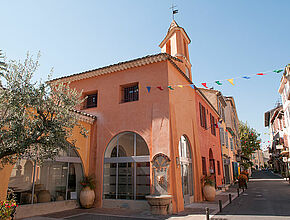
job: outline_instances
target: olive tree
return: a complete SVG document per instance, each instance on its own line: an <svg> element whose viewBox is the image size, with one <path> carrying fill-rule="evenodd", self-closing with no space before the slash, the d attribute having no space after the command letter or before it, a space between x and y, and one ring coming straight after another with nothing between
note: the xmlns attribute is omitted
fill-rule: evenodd
<svg viewBox="0 0 290 220"><path fill-rule="evenodd" d="M0 88L0 159L2 163L12 163L18 158L25 157L36 161L40 161L57 156L60 151L66 151L70 148L74 148L75 141L72 136L72 132L75 126L79 126L81 134L86 136L86 132L78 122L76 114L73 110L76 106L81 104L81 94L69 87L69 84L62 84L52 87L46 82L34 82L32 78L39 66L39 56L35 60L28 54L24 62L18 61L10 61L6 63L2 62L1 77L2 85Z"/></svg>

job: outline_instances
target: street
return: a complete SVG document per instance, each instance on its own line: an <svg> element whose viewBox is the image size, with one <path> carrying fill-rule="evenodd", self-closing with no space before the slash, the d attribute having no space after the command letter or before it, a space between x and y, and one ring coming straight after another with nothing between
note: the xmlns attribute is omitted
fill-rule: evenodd
<svg viewBox="0 0 290 220"><path fill-rule="evenodd" d="M282 179L278 176L269 171L257 171L253 173L253 174L248 184L248 188L240 197L236 199L219 213L212 219L232 219L236 220L241 219L290 219L290 185L286 181Z"/></svg>

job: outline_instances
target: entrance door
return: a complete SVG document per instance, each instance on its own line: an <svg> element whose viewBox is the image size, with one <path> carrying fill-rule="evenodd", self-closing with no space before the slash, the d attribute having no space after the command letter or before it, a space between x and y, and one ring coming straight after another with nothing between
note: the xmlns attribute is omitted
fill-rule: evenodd
<svg viewBox="0 0 290 220"><path fill-rule="evenodd" d="M193 184L192 165L191 152L189 143L186 137L185 136L181 136L179 143L179 149L180 163L181 171L182 189L184 201L184 204L189 204L193 195Z"/></svg>
<svg viewBox="0 0 290 220"><path fill-rule="evenodd" d="M229 166L228 165L224 165L225 173L225 180L226 184L230 184L230 179Z"/></svg>

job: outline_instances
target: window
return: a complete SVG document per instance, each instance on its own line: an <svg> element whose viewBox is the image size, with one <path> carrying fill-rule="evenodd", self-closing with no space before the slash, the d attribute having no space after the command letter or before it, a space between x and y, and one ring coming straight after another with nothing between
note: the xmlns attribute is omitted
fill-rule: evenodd
<svg viewBox="0 0 290 220"><path fill-rule="evenodd" d="M184 41L183 40L184 46L184 54L187 59L188 59L187 46L186 42Z"/></svg>
<svg viewBox="0 0 290 220"><path fill-rule="evenodd" d="M122 99L121 101L122 103L126 102L130 102L139 100L139 90L138 83L133 84L129 85L121 86L122 95Z"/></svg>
<svg viewBox="0 0 290 220"><path fill-rule="evenodd" d="M199 102L200 115L200 119L201 127L205 128L206 130L207 128L206 113L206 110L204 106L200 103Z"/></svg>
<svg viewBox="0 0 290 220"><path fill-rule="evenodd" d="M202 169L203 175L207 175L206 161L206 158L204 157L202 157Z"/></svg>
<svg viewBox="0 0 290 220"><path fill-rule="evenodd" d="M220 164L220 163L221 162L217 161L218 175L221 175Z"/></svg>
<svg viewBox="0 0 290 220"><path fill-rule="evenodd" d="M103 193L104 199L117 199L140 200L145 200L145 196L150 194L150 155L148 147L144 139L138 134L131 132L123 132L114 137L110 142L105 152L104 164Z"/></svg>
<svg viewBox="0 0 290 220"><path fill-rule="evenodd" d="M216 121L214 117L213 118L212 114L210 114L210 118L211 128L211 134L215 135L216 137Z"/></svg>
<svg viewBox="0 0 290 220"><path fill-rule="evenodd" d="M230 145L232 152L233 150L233 140L234 139L230 138Z"/></svg>
<svg viewBox="0 0 290 220"><path fill-rule="evenodd" d="M168 42L166 44L166 53L171 55L171 42L169 39Z"/></svg>
<svg viewBox="0 0 290 220"><path fill-rule="evenodd" d="M179 141L179 152L181 169L182 187L184 196L189 195L193 195L193 183L192 164L191 153L190 144L188 140L185 136L181 136L180 140Z"/></svg>
<svg viewBox="0 0 290 220"><path fill-rule="evenodd" d="M94 94L88 95L87 94L86 103L86 108L90 108L97 107L97 93Z"/></svg>
<svg viewBox="0 0 290 220"><path fill-rule="evenodd" d="M19 159L12 170L8 187L13 189L16 195L18 204L32 204L32 196L33 194L33 203L49 202L65 200L77 200L81 189L81 187L79 183L83 176L83 170L81 160L74 149L67 152L62 152L53 160L45 160L40 165L28 159ZM47 196L42 196L44 194Z"/></svg>
<svg viewBox="0 0 290 220"><path fill-rule="evenodd" d="M230 147L229 146L228 139L228 134L226 130L225 134L225 138L226 148Z"/></svg>
<svg viewBox="0 0 290 220"><path fill-rule="evenodd" d="M224 129L223 128L219 128L220 132L220 141L221 145L224 145L225 143L224 133Z"/></svg>

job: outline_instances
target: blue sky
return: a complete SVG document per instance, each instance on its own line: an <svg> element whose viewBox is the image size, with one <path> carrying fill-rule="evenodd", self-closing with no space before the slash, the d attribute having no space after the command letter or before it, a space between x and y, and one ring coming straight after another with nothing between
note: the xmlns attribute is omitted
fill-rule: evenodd
<svg viewBox="0 0 290 220"><path fill-rule="evenodd" d="M179 12L176 16L177 23L185 29L192 41L189 47L189 52L192 65L193 81L198 87L203 82L210 82L221 79L226 79L275 69L283 67L290 62L289 26L290 18L290 0L177 0L173 1L159 0L134 1L130 0L109 0L105 1L89 0L76 1L72 0L58 0L42 1L22 0L1 1L1 23L0 48L4 50L8 59L24 59L27 50L36 55L41 50L41 67L35 79L45 79L51 68L54 68L53 78L59 77L124 61L160 52L159 44L164 37L172 19L169 7L173 3L177 5ZM263 134L268 131L264 126L264 112L274 107L279 97L278 90L281 74L271 73L265 76L257 76L249 80L240 79L235 81L235 87L226 82L221 86L213 86L227 96L234 96L239 118L262 133L263 140L268 140L268 136Z"/></svg>

